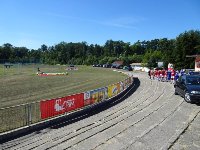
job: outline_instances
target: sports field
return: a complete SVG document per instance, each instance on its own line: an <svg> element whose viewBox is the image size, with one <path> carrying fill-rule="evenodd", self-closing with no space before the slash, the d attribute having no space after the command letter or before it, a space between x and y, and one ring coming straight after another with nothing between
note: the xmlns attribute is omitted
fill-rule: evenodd
<svg viewBox="0 0 200 150"><path fill-rule="evenodd" d="M67 66L55 65L55 66L31 64L27 65L17 64L10 67L11 68L6 68L2 65L0 65L0 108L26 103L38 101L60 97L76 93L78 93L106 86L110 84L115 83L122 80L127 77L123 74L112 71L114 69L102 68L94 68L90 66L77 66L79 70L72 70L68 71L66 70ZM68 75L62 76L50 76L42 77L36 75L37 70L38 66L42 72L68 72Z"/></svg>

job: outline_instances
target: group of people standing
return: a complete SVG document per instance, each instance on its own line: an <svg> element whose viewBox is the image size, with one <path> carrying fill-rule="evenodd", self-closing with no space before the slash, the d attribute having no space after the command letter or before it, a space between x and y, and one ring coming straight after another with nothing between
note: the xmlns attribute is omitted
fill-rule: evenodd
<svg viewBox="0 0 200 150"><path fill-rule="evenodd" d="M167 69L169 70L161 69L150 69L148 72L149 78L154 80L163 81L174 83L174 81L178 79L179 77L180 76L185 73L185 70L184 69L180 70L180 73L178 70L176 71L173 69Z"/></svg>

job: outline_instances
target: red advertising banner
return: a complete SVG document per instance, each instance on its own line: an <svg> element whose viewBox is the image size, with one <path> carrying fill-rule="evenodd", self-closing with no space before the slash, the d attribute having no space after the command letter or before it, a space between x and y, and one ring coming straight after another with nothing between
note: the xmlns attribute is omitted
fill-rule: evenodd
<svg viewBox="0 0 200 150"><path fill-rule="evenodd" d="M81 94L72 95L60 98L53 99L44 101L41 101L40 103L41 119L45 119L51 117L67 112L80 108L84 106L84 93L79 93Z"/></svg>

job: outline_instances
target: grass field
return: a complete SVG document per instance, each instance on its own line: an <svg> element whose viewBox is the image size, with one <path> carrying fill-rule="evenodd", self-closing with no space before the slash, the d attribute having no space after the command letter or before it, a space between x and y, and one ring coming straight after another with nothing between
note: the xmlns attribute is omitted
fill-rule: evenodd
<svg viewBox="0 0 200 150"><path fill-rule="evenodd" d="M68 71L68 76L53 76L41 77L36 75L37 70L38 66L42 72L66 72L67 66L55 65L57 66L41 65L33 65L35 64L28 65L24 65L19 64L15 65L10 68L6 68L2 65L0 65L0 84L1 82L0 91L0 108L26 103L38 101L60 97L76 93L78 93L97 88L106 86L110 84L115 83L122 80L127 77L123 74L112 71L112 69L104 68L94 68L90 66L78 66L78 71Z"/></svg>

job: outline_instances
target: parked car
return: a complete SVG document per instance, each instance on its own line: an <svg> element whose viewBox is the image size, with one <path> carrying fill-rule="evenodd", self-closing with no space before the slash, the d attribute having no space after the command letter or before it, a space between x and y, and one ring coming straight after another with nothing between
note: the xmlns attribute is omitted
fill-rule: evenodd
<svg viewBox="0 0 200 150"><path fill-rule="evenodd" d="M193 71L189 72L190 75L200 75L200 72L191 72Z"/></svg>
<svg viewBox="0 0 200 150"><path fill-rule="evenodd" d="M180 76L177 81L176 80L174 85L175 91L175 95L177 95L177 94L185 98L184 99L184 100L189 103L198 102L200 102L200 75L189 75L183 74L185 75Z"/></svg>
<svg viewBox="0 0 200 150"><path fill-rule="evenodd" d="M124 65L123 70L132 71L133 71L132 67L130 66L125 66Z"/></svg>
<svg viewBox="0 0 200 150"><path fill-rule="evenodd" d="M106 68L111 68L111 64L103 64L103 67Z"/></svg>
<svg viewBox="0 0 200 150"><path fill-rule="evenodd" d="M123 69L123 65L119 65L115 67L117 68L115 69Z"/></svg>

